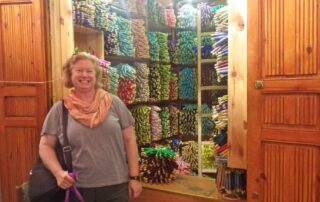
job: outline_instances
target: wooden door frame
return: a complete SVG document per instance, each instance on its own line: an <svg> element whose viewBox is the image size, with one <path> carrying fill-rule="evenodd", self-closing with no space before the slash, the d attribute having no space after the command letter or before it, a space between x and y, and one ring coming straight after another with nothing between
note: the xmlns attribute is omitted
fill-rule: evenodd
<svg viewBox="0 0 320 202"><path fill-rule="evenodd" d="M248 36L248 53L247 57L248 65L248 81L247 85L248 99L248 108L247 115L248 120L247 131L247 201L262 201L260 193L261 191L260 177L261 173L258 171L262 169L261 156L261 145L260 138L261 130L258 126L260 125L261 119L260 114L256 111L250 111L251 108L258 108L258 103L261 103L260 97L261 91L255 89L254 84L257 77L261 72L259 60L261 56L261 51L259 45L261 40L260 36L261 30L261 10L261 6L260 1L254 0L248 0Z"/></svg>

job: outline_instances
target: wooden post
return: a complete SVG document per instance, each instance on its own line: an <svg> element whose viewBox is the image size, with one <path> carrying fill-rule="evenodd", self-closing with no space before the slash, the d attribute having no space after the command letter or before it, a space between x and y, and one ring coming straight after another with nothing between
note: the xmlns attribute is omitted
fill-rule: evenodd
<svg viewBox="0 0 320 202"><path fill-rule="evenodd" d="M62 67L67 58L73 54L74 50L74 36L73 31L72 8L72 0L50 0L50 18L51 22L50 26L51 34L50 32L51 38L51 52L52 68L53 88L53 102L54 102L62 98L67 93L67 89L63 87L62 72Z"/></svg>
<svg viewBox="0 0 320 202"><path fill-rule="evenodd" d="M228 65L229 63L228 72L228 111L228 142L229 146L228 165L229 167L246 169L247 153L247 131L246 127L247 121L247 22L247 0L228 0L229 10L229 22L228 39L229 47Z"/></svg>

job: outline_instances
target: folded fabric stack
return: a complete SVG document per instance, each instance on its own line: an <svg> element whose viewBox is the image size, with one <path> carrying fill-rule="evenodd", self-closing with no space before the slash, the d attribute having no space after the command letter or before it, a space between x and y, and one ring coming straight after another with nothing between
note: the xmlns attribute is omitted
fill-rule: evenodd
<svg viewBox="0 0 320 202"><path fill-rule="evenodd" d="M213 37L214 42L213 49L211 53L216 57L216 61L215 68L217 72L217 75L218 81L222 78L227 77L228 75L228 33L226 32L215 32L212 37Z"/></svg>
<svg viewBox="0 0 320 202"><path fill-rule="evenodd" d="M228 77L228 7L226 6L220 7L222 6L218 6L215 11L214 18L216 28L216 32L212 35L214 42L213 49L211 53L215 56L217 61L215 65L215 68L217 72L218 80L219 80L224 77Z"/></svg>

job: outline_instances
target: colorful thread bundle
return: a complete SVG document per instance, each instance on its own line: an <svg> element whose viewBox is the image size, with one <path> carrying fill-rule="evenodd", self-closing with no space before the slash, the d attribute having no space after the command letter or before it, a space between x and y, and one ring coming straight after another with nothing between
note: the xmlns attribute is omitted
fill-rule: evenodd
<svg viewBox="0 0 320 202"><path fill-rule="evenodd" d="M182 109L179 114L179 133L182 135L192 135L194 136L196 132L196 121L197 105L193 104L187 104L183 106Z"/></svg>
<svg viewBox="0 0 320 202"><path fill-rule="evenodd" d="M178 91L179 93L178 84L178 77L176 73L171 73L171 76L169 86L169 100L177 100L178 98Z"/></svg>
<svg viewBox="0 0 320 202"><path fill-rule="evenodd" d="M133 44L133 37L132 30L131 21L120 16L118 16L116 21L118 25L119 29L118 34L118 40L120 52L120 55L128 56L130 57L134 57L135 55L135 48Z"/></svg>
<svg viewBox="0 0 320 202"><path fill-rule="evenodd" d="M160 48L158 42L157 36L156 33L152 32L148 32L148 39L149 43L150 47L149 45L149 50L150 60L153 61L159 61Z"/></svg>
<svg viewBox="0 0 320 202"><path fill-rule="evenodd" d="M130 110L135 121L134 123L134 127L138 145L143 145L150 144L151 142L151 128L149 120L150 119L151 107L149 106L144 105L140 105L135 107Z"/></svg>
<svg viewBox="0 0 320 202"><path fill-rule="evenodd" d="M104 37L104 45L105 55L113 54L114 55L118 55L120 54L120 50L119 46L118 37L119 28L117 22L117 18L115 14L111 15L111 13L108 17L108 23L106 27L105 26Z"/></svg>
<svg viewBox="0 0 320 202"><path fill-rule="evenodd" d="M147 0L147 9L148 17L149 21L153 23L158 24L158 20L159 12L158 5L157 1L153 0Z"/></svg>
<svg viewBox="0 0 320 202"><path fill-rule="evenodd" d="M170 105L169 107L169 111L170 115L169 114L170 124L170 132L172 136L178 135L179 133L179 109L174 106Z"/></svg>
<svg viewBox="0 0 320 202"><path fill-rule="evenodd" d="M143 148L141 155L140 177L141 175L143 182L148 183L169 183L173 181L176 177L174 172L178 167L175 160L175 153L167 147L163 147L159 146L160 147L150 148Z"/></svg>
<svg viewBox="0 0 320 202"><path fill-rule="evenodd" d="M94 22L95 24L95 28L102 29L100 30L105 30L108 25L108 16L110 12L110 9L104 0L95 0L95 18Z"/></svg>
<svg viewBox="0 0 320 202"><path fill-rule="evenodd" d="M228 95L224 95L223 97L219 97L218 100L218 105L213 106L213 119L215 124L215 128L220 131L226 129L228 122Z"/></svg>
<svg viewBox="0 0 320 202"><path fill-rule="evenodd" d="M157 63L151 63L149 68L150 70L149 82L150 94L150 99L153 101L157 101L161 100L161 79L159 69L159 64Z"/></svg>
<svg viewBox="0 0 320 202"><path fill-rule="evenodd" d="M119 75L118 94L118 95L122 101L126 104L133 103L135 98L136 92L136 82L135 84L136 76L136 70L131 66L127 64L117 64L119 65L115 66L118 70Z"/></svg>
<svg viewBox="0 0 320 202"><path fill-rule="evenodd" d="M162 139L162 130L161 119L159 113L161 110L161 108L157 106L152 106L151 109L150 121L151 123L151 135L152 141L157 141Z"/></svg>
<svg viewBox="0 0 320 202"><path fill-rule="evenodd" d="M213 39L215 42L213 46L213 49L211 53L216 56L216 59L217 61L215 65L215 70L216 68L218 78L219 80L224 77L227 77L228 75L228 33L226 32L215 32L213 35Z"/></svg>
<svg viewBox="0 0 320 202"><path fill-rule="evenodd" d="M149 99L150 92L149 85L149 68L146 63L134 63L134 65L136 69L136 92L135 101L138 102L148 101Z"/></svg>
<svg viewBox="0 0 320 202"><path fill-rule="evenodd" d="M170 8L168 9L166 9L167 23L167 24L169 27L173 27L173 29L176 25L176 17L174 11L174 9Z"/></svg>
<svg viewBox="0 0 320 202"><path fill-rule="evenodd" d="M219 32L228 32L228 6L223 6L216 10L214 16L214 20L216 27L216 31Z"/></svg>
<svg viewBox="0 0 320 202"><path fill-rule="evenodd" d="M77 24L83 25L89 27L94 27L95 15L95 6L94 1L88 1L74 0L73 2L72 0L72 5L73 9L72 10L73 17L73 21Z"/></svg>
<svg viewBox="0 0 320 202"><path fill-rule="evenodd" d="M188 141L190 142L185 142L182 148L181 155L181 159L185 162L189 163L190 165L190 169L193 170L197 170L198 168L198 143L197 143L193 141Z"/></svg>
<svg viewBox="0 0 320 202"><path fill-rule="evenodd" d="M161 93L161 100L169 100L170 88L171 70L171 65L168 65L160 64L160 71L159 69L160 75Z"/></svg>
<svg viewBox="0 0 320 202"><path fill-rule="evenodd" d="M179 9L177 19L177 27L180 28L184 29L191 28L195 28L196 26L196 10L193 6L189 4L185 4Z"/></svg>
<svg viewBox="0 0 320 202"><path fill-rule="evenodd" d="M162 108L159 115L160 115L162 130L162 137L165 138L171 137L170 122L170 115L168 107L162 107Z"/></svg>
<svg viewBox="0 0 320 202"><path fill-rule="evenodd" d="M211 9L211 5L210 7L207 3L201 3L200 2L199 7L201 14L201 28L204 29L209 28L213 28L214 30L214 23L213 19L214 15L212 14L214 14Z"/></svg>
<svg viewBox="0 0 320 202"><path fill-rule="evenodd" d="M196 59L193 48L196 46L196 37L195 32L191 31L184 31L178 33L178 40L175 49L174 63L179 64L194 64L196 60Z"/></svg>
<svg viewBox="0 0 320 202"><path fill-rule="evenodd" d="M213 169L214 167L214 151L213 144L211 142L205 143L203 141L202 148L202 153L201 151L202 157L202 168L205 169Z"/></svg>
<svg viewBox="0 0 320 202"><path fill-rule="evenodd" d="M202 135L207 136L212 134L214 126L214 124L212 120L212 118L208 117L203 117L202 120ZM206 114L207 113L211 114L212 112L212 111L208 105L206 104L202 104L202 113Z"/></svg>
<svg viewBox="0 0 320 202"><path fill-rule="evenodd" d="M182 160L183 159L179 156L177 156L176 159L177 159L176 162L178 166L177 170L175 172L176 174L189 175L191 174L190 165L190 163L188 163Z"/></svg>
<svg viewBox="0 0 320 202"><path fill-rule="evenodd" d="M110 67L106 68L107 78L107 84L105 89L109 92L115 95L119 94L118 93L119 74L117 68L116 68L109 66Z"/></svg>
<svg viewBox="0 0 320 202"><path fill-rule="evenodd" d="M147 36L145 30L145 21L141 19L133 19L132 22L132 30L133 34L135 51L137 59L138 58L149 58L149 45Z"/></svg>
<svg viewBox="0 0 320 202"><path fill-rule="evenodd" d="M195 69L193 68L187 67L180 70L179 75L179 98L182 99L195 99L196 97L196 87L195 89L196 83L196 76Z"/></svg>
<svg viewBox="0 0 320 202"><path fill-rule="evenodd" d="M156 31L156 35L159 48L159 61L164 62L170 63L170 59L168 49L167 41L168 35L167 33L157 32Z"/></svg>

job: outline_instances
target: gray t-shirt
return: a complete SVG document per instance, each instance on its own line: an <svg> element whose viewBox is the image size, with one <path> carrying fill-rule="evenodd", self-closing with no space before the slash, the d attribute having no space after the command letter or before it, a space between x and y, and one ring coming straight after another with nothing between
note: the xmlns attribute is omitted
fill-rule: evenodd
<svg viewBox="0 0 320 202"><path fill-rule="evenodd" d="M122 130L127 128L133 124L133 118L128 109L125 105L118 97L113 95L113 101L106 117L105 121L96 127L91 129L83 125L74 119L69 114L68 121L68 127L67 132L72 152L73 169L79 173L76 185L79 187L87 188L94 187L99 187L123 183L128 181L128 168L125 148L122 134ZM55 103L47 115L40 135L49 134L58 136L60 143L63 144L62 127L62 102L60 101Z"/></svg>

